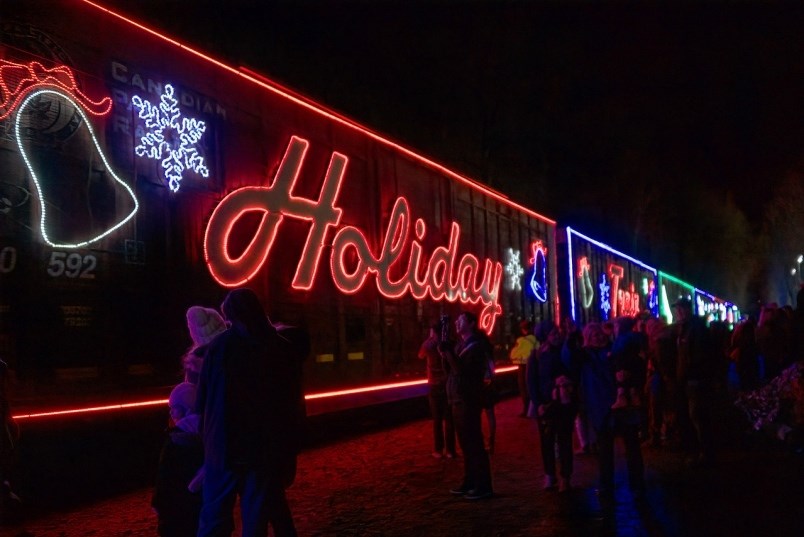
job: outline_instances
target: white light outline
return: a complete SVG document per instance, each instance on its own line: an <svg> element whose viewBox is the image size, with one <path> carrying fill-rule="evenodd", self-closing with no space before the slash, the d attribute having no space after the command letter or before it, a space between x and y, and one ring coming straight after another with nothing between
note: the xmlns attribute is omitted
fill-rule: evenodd
<svg viewBox="0 0 804 537"><path fill-rule="evenodd" d="M51 89L42 89L30 94L17 109L15 123L15 134L20 151L36 188L41 210L40 219L40 232L44 241L53 248L81 248L99 240L112 233L127 223L138 211L139 203L131 187L120 178L116 174L107 160L105 155L101 148L90 123L82 108L72 99L63 92ZM23 146L20 134L20 124L23 110L34 97L49 93L63 98L73 105L84 121L88 129L93 142L106 168L115 181L124 187L131 197L134 204L133 210L123 219L115 225L91 239L73 244L60 244L52 242L48 236L46 225L46 209L45 198L39 182Z"/></svg>
<svg viewBox="0 0 804 537"><path fill-rule="evenodd" d="M204 161L204 157L200 156L196 147L206 130L206 123L202 120L183 116L174 95L175 90L171 83L164 86L164 91L160 96L160 102L157 106L135 94L131 100L132 106L139 109L138 117L144 120L149 132L140 138L140 144L135 147L135 153L139 156L160 161L171 192L177 192L180 188L183 172L188 169L206 178L210 175ZM178 149L174 149L164 140L164 132L167 128L177 132L180 142Z"/></svg>
<svg viewBox="0 0 804 537"><path fill-rule="evenodd" d="M507 250L507 255L508 259L505 266L505 271L508 276L506 288L513 291L521 291L521 279L525 272L521 264L521 252L510 247Z"/></svg>

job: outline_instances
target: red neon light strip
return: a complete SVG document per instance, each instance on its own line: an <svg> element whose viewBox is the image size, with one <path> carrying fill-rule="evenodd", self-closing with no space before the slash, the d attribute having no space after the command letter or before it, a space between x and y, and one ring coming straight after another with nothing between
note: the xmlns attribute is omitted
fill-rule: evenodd
<svg viewBox="0 0 804 537"><path fill-rule="evenodd" d="M154 400L120 404L79 408L75 409L67 409L11 416L16 420L43 417L49 417L106 411L121 410L131 408L162 405L166 405L169 399Z"/></svg>
<svg viewBox="0 0 804 537"><path fill-rule="evenodd" d="M167 405L169 399L152 400L128 403L70 409L58 410L34 413L13 415L13 419L20 420L49 417L66 416L88 413L100 412L161 405ZM412 381L381 385L367 386L358 388L309 394L305 395L305 400L319 399L399 388L425 384L427 379L419 379ZM517 371L517 366L507 366L495 369L497 374Z"/></svg>
<svg viewBox="0 0 804 537"><path fill-rule="evenodd" d="M550 219L512 201L505 196L492 190L487 187L459 174L380 135L371 131L365 127L334 112L321 105L299 97L273 82L255 73L234 68L201 52L196 50L127 17L89 0L81 0L85 3L110 15L136 27L189 53L213 64L231 73L285 98L303 107L340 124L359 131L373 139L398 151L456 180L481 191L493 198L546 223L555 225L555 220Z"/></svg>

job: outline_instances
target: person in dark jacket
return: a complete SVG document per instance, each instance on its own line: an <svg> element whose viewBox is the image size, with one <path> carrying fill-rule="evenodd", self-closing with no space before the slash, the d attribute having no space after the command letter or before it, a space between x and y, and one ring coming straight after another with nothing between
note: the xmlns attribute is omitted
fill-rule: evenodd
<svg viewBox="0 0 804 537"><path fill-rule="evenodd" d="M16 448L19 438L19 429L11 415L9 402L12 371L4 360L0 359L0 522L15 520L21 513L21 499L13 491L11 485L11 475L16 455Z"/></svg>
<svg viewBox="0 0 804 537"><path fill-rule="evenodd" d="M691 302L686 299L680 299L674 306L677 321L675 325L677 341L677 350L676 375L680 393L678 417L682 432L688 439L685 443L686 450L697 452L688 459L691 465L711 465L714 461L713 433L710 414L714 388L713 383L717 361L704 319L693 314Z"/></svg>
<svg viewBox="0 0 804 537"><path fill-rule="evenodd" d="M611 497L614 490L614 439L619 436L624 444L629 487L635 499L642 500L645 494L644 471L644 464L641 451L639 435L643 417L640 409L636 407L618 407L614 405L617 395L616 373L624 368L632 373L639 384L644 383L644 364L639 356L642 345L641 334L633 331L634 320L627 317L619 317L613 321L615 337L610 352L601 349L606 339L602 332L598 333L595 329L590 329L585 367L595 388L595 426L598 434L600 478L600 491L603 496Z"/></svg>
<svg viewBox="0 0 804 537"><path fill-rule="evenodd" d="M552 323L541 323L536 327L539 332L546 332L546 342L539 348L534 350L528 360L527 371L529 396L536 409L536 416L538 423L542 461L545 474L544 489L552 489L558 484L560 493L569 490L573 466L572 434L578 406L570 369L566 363L562 361L562 348L564 340L559 327ZM557 444L560 463L560 480L556 480L556 463L555 448ZM538 332L537 339L542 340Z"/></svg>
<svg viewBox="0 0 804 537"><path fill-rule="evenodd" d="M439 346L440 353L449 366L447 385L447 393L459 442L464 456L464 479L460 486L451 489L451 493L473 500L489 498L493 493L489 456L485 449L481 422L485 384L484 383L491 358L491 350L486 337L478 332L476 316L469 312L461 312L455 323L456 331L460 341L453 348L447 343Z"/></svg>
<svg viewBox="0 0 804 537"><path fill-rule="evenodd" d="M198 536L229 536L234 526L232 510L239 495L243 537L265 537L270 523L276 536L296 536L296 531L284 491L294 480L304 410L301 386L301 361L309 348L304 334L270 324L254 291L238 288L229 293L222 304L223 316L232 326L211 342L203 362L198 389L197 408L202 417L201 430L205 453L203 499Z"/></svg>
<svg viewBox="0 0 804 537"><path fill-rule="evenodd" d="M182 382L173 389L169 397L170 425L160 456L152 505L158 517L158 534L162 537L190 537L196 535L201 507L201 498L200 489L190 490L191 483L196 477L203 464L203 446L198 432L199 416L194 412L196 389L192 383Z"/></svg>

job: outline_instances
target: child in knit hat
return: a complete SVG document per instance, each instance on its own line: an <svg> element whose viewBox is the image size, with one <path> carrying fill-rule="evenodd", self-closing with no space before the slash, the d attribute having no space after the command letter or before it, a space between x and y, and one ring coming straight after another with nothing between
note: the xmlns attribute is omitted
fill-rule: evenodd
<svg viewBox="0 0 804 537"><path fill-rule="evenodd" d="M193 384L197 384L205 350L208 344L219 334L226 330L226 324L220 313L214 309L198 306L191 306L186 313L187 324L193 345L183 358L183 363L185 374L185 381Z"/></svg>
<svg viewBox="0 0 804 537"><path fill-rule="evenodd" d="M198 427L200 419L195 412L196 386L187 382L181 382L172 391L168 401L171 423L167 431L167 436L161 452L152 504L158 518L158 535L163 536L196 535L202 500L199 487L191 487L191 483L198 474L203 464L203 447Z"/></svg>

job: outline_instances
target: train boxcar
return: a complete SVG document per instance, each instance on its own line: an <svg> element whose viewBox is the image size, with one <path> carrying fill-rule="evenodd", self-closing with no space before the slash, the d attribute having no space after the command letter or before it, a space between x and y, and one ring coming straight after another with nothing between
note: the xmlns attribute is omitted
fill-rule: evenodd
<svg viewBox="0 0 804 537"><path fill-rule="evenodd" d="M681 299L686 299L692 301L695 294L695 287L692 285L678 278L660 270L658 273L660 311L659 316L670 325L674 320L672 308L672 304Z"/></svg>
<svg viewBox="0 0 804 537"><path fill-rule="evenodd" d="M555 222L464 176L248 70L233 67L92 2L56 1L44 4L12 1L0 5L0 351L18 374L15 407L20 416L161 401L179 373L180 357L190 343L183 315L189 305L217 306L230 288L247 285L259 293L272 319L305 326L313 340L305 373L307 396L320 413L339 406L336 395L370 390L375 401L411 395L407 387L422 385L424 366L415 354L428 326L441 316L467 309L476 313L502 355L517 320L551 318L557 303Z"/></svg>
<svg viewBox="0 0 804 537"><path fill-rule="evenodd" d="M694 300L694 309L696 314L706 319L707 323L718 322L724 324L730 328L741 320L741 313L739 307L732 303L724 299L715 296L701 289L695 287Z"/></svg>
<svg viewBox="0 0 804 537"><path fill-rule="evenodd" d="M561 302L568 305L569 312L565 314L581 325L591 321L604 321L620 316L633 316L645 311L654 316L658 316L658 270L634 258L567 226L565 233L561 233L560 273L564 275L566 286L562 286Z"/></svg>

